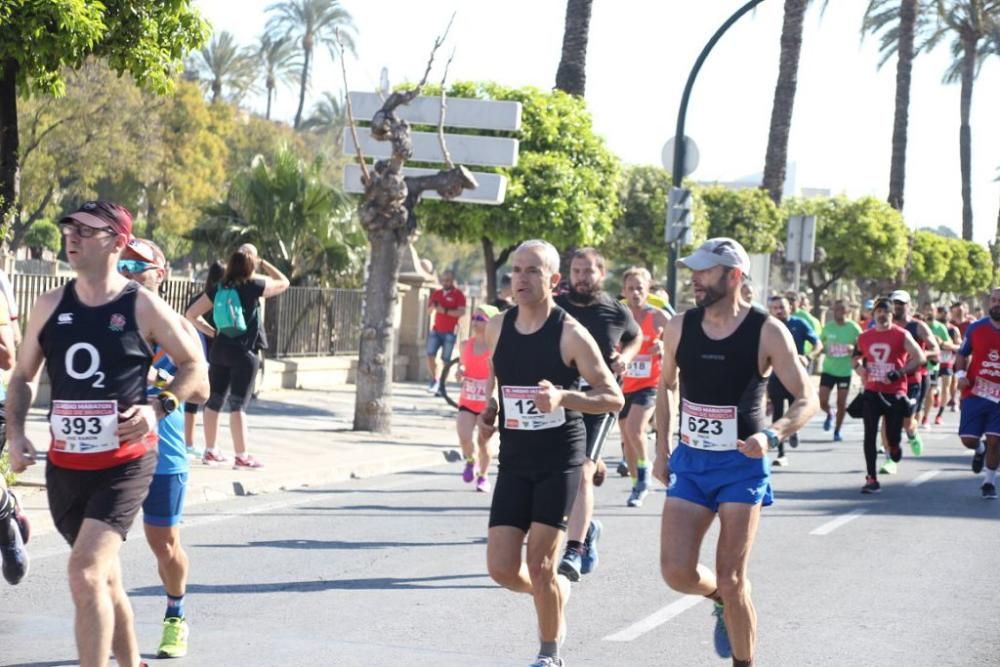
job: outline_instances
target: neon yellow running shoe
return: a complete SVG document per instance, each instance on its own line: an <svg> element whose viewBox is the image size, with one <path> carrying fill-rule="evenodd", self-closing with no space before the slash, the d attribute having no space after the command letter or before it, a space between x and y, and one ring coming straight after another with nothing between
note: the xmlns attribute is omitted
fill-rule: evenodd
<svg viewBox="0 0 1000 667"><path fill-rule="evenodd" d="M172 617L164 619L163 626L163 632L161 642L157 654L157 658L176 658L185 656L187 653L187 644L189 633L189 627L185 619L181 618Z"/></svg>
<svg viewBox="0 0 1000 667"><path fill-rule="evenodd" d="M921 456L923 452L923 445L922 440L919 433L915 432L912 436L908 436L909 443L914 456Z"/></svg>
<svg viewBox="0 0 1000 667"><path fill-rule="evenodd" d="M897 463L890 459L886 459L879 471L882 474L889 474L889 475L897 473Z"/></svg>

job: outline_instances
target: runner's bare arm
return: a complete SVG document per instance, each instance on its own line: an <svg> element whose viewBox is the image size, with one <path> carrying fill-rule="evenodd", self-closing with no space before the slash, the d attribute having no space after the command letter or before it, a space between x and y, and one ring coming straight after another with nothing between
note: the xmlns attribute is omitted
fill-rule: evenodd
<svg viewBox="0 0 1000 667"><path fill-rule="evenodd" d="M908 359L906 364L902 370L903 374L912 374L918 368L926 363L926 357L921 347L909 333L905 331L904 345L907 351Z"/></svg>
<svg viewBox="0 0 1000 667"><path fill-rule="evenodd" d="M661 336L663 351L660 380L657 393L655 417L656 421L656 437L654 471L654 476L666 485L667 466L672 449L670 437L678 385L678 369L676 361L676 353L681 334L684 314L668 320Z"/></svg>
<svg viewBox="0 0 1000 667"><path fill-rule="evenodd" d="M213 306L213 302L206 294L202 294L187 310L184 316L199 331L211 338L215 338L217 331L202 317L211 310Z"/></svg>
<svg viewBox="0 0 1000 667"><path fill-rule="evenodd" d="M933 333L928 325L924 322L918 321L918 329L928 345L928 349L923 351L927 360L936 360L939 358L940 348L937 337Z"/></svg>
<svg viewBox="0 0 1000 667"><path fill-rule="evenodd" d="M13 367L15 356L14 328L18 325L12 322L8 322L0 326L0 369L9 370Z"/></svg>
<svg viewBox="0 0 1000 667"><path fill-rule="evenodd" d="M137 299L136 310L137 324L144 338L159 345L170 357L178 368L173 380L163 389L175 395L179 401L192 400L196 402L207 399L208 393L207 369L200 345L184 326L182 318L164 301L156 295L147 291L140 291ZM154 408L158 410L158 404L154 404Z"/></svg>
<svg viewBox="0 0 1000 667"><path fill-rule="evenodd" d="M771 425L778 437L784 439L800 430L818 410L818 397L805 368L798 362L794 344L790 331L774 317L769 317L762 328L760 341L761 355L765 357L765 362L772 367L778 379L794 398L788 410L782 418ZM765 437L763 443L765 452L767 444Z"/></svg>
<svg viewBox="0 0 1000 667"><path fill-rule="evenodd" d="M595 341L586 329L574 319L567 318L563 328L560 346L564 364L575 367L591 387L585 392L562 389L560 404L567 408L587 413L596 414L619 411L624 406L624 399L621 390L604 361Z"/></svg>
<svg viewBox="0 0 1000 667"><path fill-rule="evenodd" d="M477 419L481 435L488 438L496 430L495 422L498 411L498 403L496 397L496 379L492 360L502 327L504 316L503 312L490 319L487 325L485 334L489 351L489 372L486 383L486 389L487 405Z"/></svg>
<svg viewBox="0 0 1000 667"><path fill-rule="evenodd" d="M642 346L643 341L643 337L641 333L627 343L623 344L621 351L619 354L619 358L623 365L622 371L623 373L625 369L638 353Z"/></svg>

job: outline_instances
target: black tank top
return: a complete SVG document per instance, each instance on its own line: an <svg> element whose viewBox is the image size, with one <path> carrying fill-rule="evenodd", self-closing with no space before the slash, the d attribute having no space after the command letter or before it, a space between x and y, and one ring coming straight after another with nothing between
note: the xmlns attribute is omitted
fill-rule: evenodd
<svg viewBox="0 0 1000 667"><path fill-rule="evenodd" d="M117 400L120 411L136 404L147 404L146 393L147 375L152 359L152 351L137 329L135 307L139 284L132 281L109 303L93 307L82 304L75 294L75 279L66 284L59 304L41 330L39 340L44 354L53 400Z"/></svg>
<svg viewBox="0 0 1000 667"><path fill-rule="evenodd" d="M680 371L680 394L682 399L708 406L737 406L737 438L744 439L765 428L763 397L766 390L767 378L760 375L758 360L761 329L768 316L761 308L752 307L744 320L730 336L721 340L710 339L701 328L705 309L698 307L683 314L682 334L675 357Z"/></svg>
<svg viewBox="0 0 1000 667"><path fill-rule="evenodd" d="M531 415L543 416L537 411L529 397L518 397L513 387L535 387L543 379L563 388L571 388L580 376L577 370L564 364L561 357L560 344L566 312L555 306L540 330L530 334L521 334L516 329L515 324L519 308L515 306L504 313L503 325L492 359L498 388L500 436L499 464L520 470L541 471L562 469L583 463L586 436L581 412L565 409L565 422L558 426L534 430L508 428L506 404L516 408L530 420ZM517 424L517 415L511 414L512 423Z"/></svg>

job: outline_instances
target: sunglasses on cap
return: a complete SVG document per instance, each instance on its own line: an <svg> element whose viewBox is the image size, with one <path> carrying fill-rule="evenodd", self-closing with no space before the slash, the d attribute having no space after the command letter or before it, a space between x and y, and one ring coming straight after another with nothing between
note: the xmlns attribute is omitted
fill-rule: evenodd
<svg viewBox="0 0 1000 667"><path fill-rule="evenodd" d="M483 314L477 313L472 317L472 321L477 322L488 322L490 318Z"/></svg>
<svg viewBox="0 0 1000 667"><path fill-rule="evenodd" d="M146 261L133 259L123 259L118 261L118 271L121 273L130 273L135 274L144 272L153 269L159 268L157 265Z"/></svg>

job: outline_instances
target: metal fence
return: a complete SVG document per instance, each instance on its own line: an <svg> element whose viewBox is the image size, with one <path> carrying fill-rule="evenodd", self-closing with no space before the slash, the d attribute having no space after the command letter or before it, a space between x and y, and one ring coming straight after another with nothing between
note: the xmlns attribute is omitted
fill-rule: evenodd
<svg viewBox="0 0 1000 667"><path fill-rule="evenodd" d="M361 329L363 292L359 290L301 287L292 287L280 295L267 300L264 320L265 330L269 344L268 357L322 356L340 354L357 354Z"/></svg>

